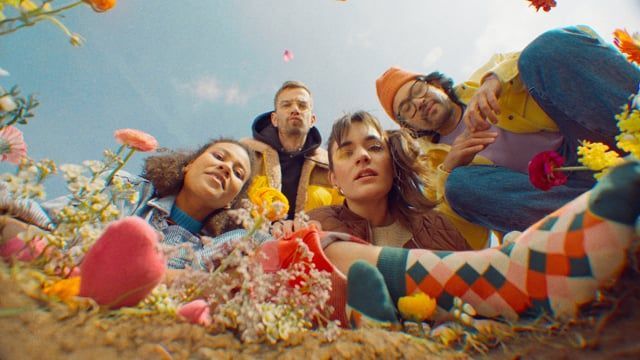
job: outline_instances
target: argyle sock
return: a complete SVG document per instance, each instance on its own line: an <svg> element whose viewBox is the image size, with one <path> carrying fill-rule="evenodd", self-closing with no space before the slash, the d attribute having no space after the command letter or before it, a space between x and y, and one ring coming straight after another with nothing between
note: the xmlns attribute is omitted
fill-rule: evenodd
<svg viewBox="0 0 640 360"><path fill-rule="evenodd" d="M345 276L339 270L335 268L327 258L320 243L320 232L314 227L310 227L296 232L287 237L272 241L264 242L261 246L260 251L266 256L261 259L263 269L267 272L274 272L287 267L296 262L302 261L298 248L298 244L295 239L300 238L314 255L311 260L314 264L316 269L329 272L332 287L328 305L334 307L330 319L340 321L341 327L348 327L346 312L346 295L347 281Z"/></svg>
<svg viewBox="0 0 640 360"><path fill-rule="evenodd" d="M439 309L449 311L453 306L453 298L458 297L472 305L481 316L514 319L521 316L535 316L543 312L559 317L575 316L580 305L592 301L598 289L613 285L627 263L628 250L639 237L632 228L640 212L637 200L640 196L640 164L632 163L616 168L591 191L584 194L533 225L512 242L499 247L476 251L456 252L383 248L376 264L385 280L394 305L399 297L421 291L436 299Z"/></svg>
<svg viewBox="0 0 640 360"><path fill-rule="evenodd" d="M347 277L348 281L347 286L347 314L351 328L364 328L373 327L395 329L400 327L395 306L390 296L382 274L373 266L364 261L360 260L354 263L349 269Z"/></svg>

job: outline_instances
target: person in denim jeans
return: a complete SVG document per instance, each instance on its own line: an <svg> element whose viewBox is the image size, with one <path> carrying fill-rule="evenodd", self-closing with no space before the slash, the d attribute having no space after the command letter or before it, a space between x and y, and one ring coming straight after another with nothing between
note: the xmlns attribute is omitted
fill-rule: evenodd
<svg viewBox="0 0 640 360"><path fill-rule="evenodd" d="M527 173L528 161L538 152L553 150L565 157L568 166L577 164L577 147L581 140L604 143L616 151L615 136L618 132L614 117L637 91L640 80L640 69L588 27L579 25L546 31L519 52L494 55L488 63L472 75L469 81L454 87L451 79L438 72L424 76L397 68L390 68L376 82L379 100L389 116L403 127L411 130L421 140L424 151L445 146L447 151L437 168L436 192L445 196L445 201L455 213L468 222L503 232L525 229L539 219L591 188L595 182L590 172L572 172L566 184L542 193L531 185Z"/></svg>

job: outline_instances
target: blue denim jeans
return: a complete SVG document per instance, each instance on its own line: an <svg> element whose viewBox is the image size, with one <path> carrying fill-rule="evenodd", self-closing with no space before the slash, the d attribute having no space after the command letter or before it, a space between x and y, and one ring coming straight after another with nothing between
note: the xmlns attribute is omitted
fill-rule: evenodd
<svg viewBox="0 0 640 360"><path fill-rule="evenodd" d="M548 31L539 36L522 51L518 64L520 75L530 94L542 108L557 124L564 138L560 153L565 157L567 166L578 163L576 150L580 140L603 142L615 149L615 135L619 133L614 117L629 100L629 96L637 92L640 81L640 69L626 60L612 45L607 44L591 29L585 26L575 26ZM500 231L522 230L592 187L594 181L592 172L573 172L566 185L553 188L546 192L536 189L531 185L527 174L496 166L467 166L455 169L448 178L445 189L446 197L453 210L469 221Z"/></svg>

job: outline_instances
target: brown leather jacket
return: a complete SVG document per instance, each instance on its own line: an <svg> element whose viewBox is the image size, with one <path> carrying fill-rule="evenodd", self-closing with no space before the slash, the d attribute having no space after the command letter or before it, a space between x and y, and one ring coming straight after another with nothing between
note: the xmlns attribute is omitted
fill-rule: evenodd
<svg viewBox="0 0 640 360"><path fill-rule="evenodd" d="M403 245L404 248L419 248L435 250L443 250L454 251L471 250L466 241L453 225L442 215L434 211L426 213L409 220L410 230L414 237ZM308 213L310 218L320 223L323 231L331 231L342 232L350 234L360 238L370 243L372 242L372 230L371 226L367 220L352 212L344 205L337 205L317 208Z"/></svg>

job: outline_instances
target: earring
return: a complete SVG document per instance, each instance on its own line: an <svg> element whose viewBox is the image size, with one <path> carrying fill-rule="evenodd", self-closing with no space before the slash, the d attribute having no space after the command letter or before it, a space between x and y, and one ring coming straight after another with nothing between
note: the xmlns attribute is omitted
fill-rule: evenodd
<svg viewBox="0 0 640 360"><path fill-rule="evenodd" d="M337 186L336 187L337 189L339 194L344 197L345 195L341 187Z"/></svg>
<svg viewBox="0 0 640 360"><path fill-rule="evenodd" d="M232 208L231 203L226 204L223 208L223 209L227 210Z"/></svg>

